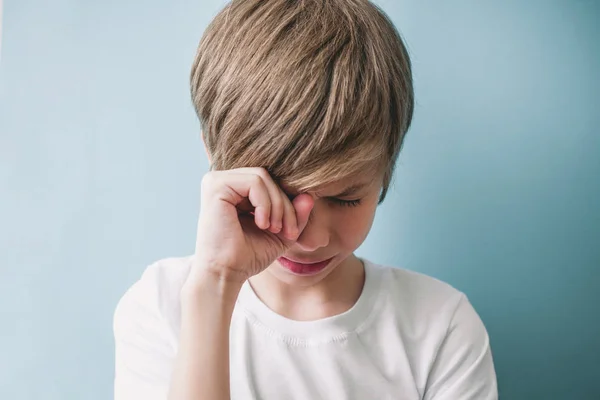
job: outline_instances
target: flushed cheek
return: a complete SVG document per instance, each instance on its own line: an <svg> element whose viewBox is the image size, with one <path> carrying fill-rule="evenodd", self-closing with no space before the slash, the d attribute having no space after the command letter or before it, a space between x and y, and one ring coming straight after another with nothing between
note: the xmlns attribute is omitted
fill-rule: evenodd
<svg viewBox="0 0 600 400"><path fill-rule="evenodd" d="M334 225L336 228L336 240L340 248L345 250L350 253L360 246L367 236L373 223L375 212L375 207L368 207L367 206L356 208L355 212L349 212L341 213L336 217L336 221Z"/></svg>

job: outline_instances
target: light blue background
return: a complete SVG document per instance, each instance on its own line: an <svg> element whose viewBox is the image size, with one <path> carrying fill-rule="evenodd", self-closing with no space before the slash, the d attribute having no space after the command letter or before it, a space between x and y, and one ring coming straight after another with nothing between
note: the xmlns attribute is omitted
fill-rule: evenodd
<svg viewBox="0 0 600 400"><path fill-rule="evenodd" d="M424 272L447 281L468 294L490 332L502 399L598 399L600 371L600 109L600 2L591 1L384 1L378 2L402 31L412 54L417 102L415 119L399 163L396 185L379 211L372 233L358 253L375 260ZM165 257L192 253L199 200L199 182L207 167L188 93L188 74L198 38L224 1L142 1L8 0L5 5L0 87L0 361L0 399L106 399L112 396L113 362L112 315L117 300L150 262Z"/></svg>

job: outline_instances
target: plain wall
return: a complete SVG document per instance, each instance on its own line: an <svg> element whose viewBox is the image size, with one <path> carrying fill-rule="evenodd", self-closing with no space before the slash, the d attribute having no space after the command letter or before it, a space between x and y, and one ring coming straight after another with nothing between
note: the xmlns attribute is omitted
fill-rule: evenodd
<svg viewBox="0 0 600 400"><path fill-rule="evenodd" d="M502 399L598 399L600 344L600 75L600 1L378 1L403 34L412 55L417 103L414 121L398 165L396 182L378 213L371 235L357 253L378 262L420 271L445 280L467 294L489 330ZM106 399L112 396L113 362L112 314L117 301L148 264L160 258L192 254L199 203L199 183L208 166L198 134L199 128L189 97L188 76L198 39L224 1L172 1L11 0L5 3L0 83L0 399Z"/></svg>

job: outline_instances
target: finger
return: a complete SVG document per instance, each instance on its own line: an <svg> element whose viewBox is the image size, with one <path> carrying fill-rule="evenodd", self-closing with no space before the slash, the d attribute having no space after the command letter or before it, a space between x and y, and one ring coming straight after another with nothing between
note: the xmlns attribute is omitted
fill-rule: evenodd
<svg viewBox="0 0 600 400"><path fill-rule="evenodd" d="M298 236L299 229L298 226L296 214L296 211L291 201L286 193L280 188L283 198L284 204L283 223L283 227L282 232L285 237L290 240L295 240Z"/></svg>
<svg viewBox="0 0 600 400"><path fill-rule="evenodd" d="M217 186L222 185L225 190L214 189L217 193L217 198L221 200L226 201L235 206L244 203L244 199L248 199L254 208L254 214L255 224L261 229L268 229L270 225L271 199L266 184L260 176L253 174L236 173L229 171L218 171L215 178Z"/></svg>
<svg viewBox="0 0 600 400"><path fill-rule="evenodd" d="M263 180L269 194L271 203L270 218L270 225L269 230L273 233L280 233L283 227L283 217L285 208L284 203L287 199L278 185L274 181L266 169L262 168L239 168L240 173L244 173L257 175Z"/></svg>
<svg viewBox="0 0 600 400"><path fill-rule="evenodd" d="M253 212L255 208L247 198L244 198L236 207L238 210L238 214L247 214L249 213L253 215L256 214Z"/></svg>
<svg viewBox="0 0 600 400"><path fill-rule="evenodd" d="M295 210L297 219L298 229L298 233L296 238L300 236L302 232L305 228L308 222L311 213L314 206L314 201L311 195L305 194L301 194L294 198L293 203Z"/></svg>
<svg viewBox="0 0 600 400"><path fill-rule="evenodd" d="M272 207L271 202L271 198L268 192L268 188L267 186L261 177L255 175L247 177L251 183L248 193L248 198L253 206L255 207L255 222L258 227L262 229L269 229L270 225L270 215Z"/></svg>

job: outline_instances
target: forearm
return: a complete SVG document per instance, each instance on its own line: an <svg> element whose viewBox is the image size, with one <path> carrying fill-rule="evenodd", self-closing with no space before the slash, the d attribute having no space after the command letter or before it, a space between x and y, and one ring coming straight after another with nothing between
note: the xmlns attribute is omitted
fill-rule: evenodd
<svg viewBox="0 0 600 400"><path fill-rule="evenodd" d="M235 302L241 288L241 284L224 281L216 277L206 276L190 285L186 285L182 291L182 318L179 348L171 382L169 400L230 400L229 365L229 330Z"/></svg>

